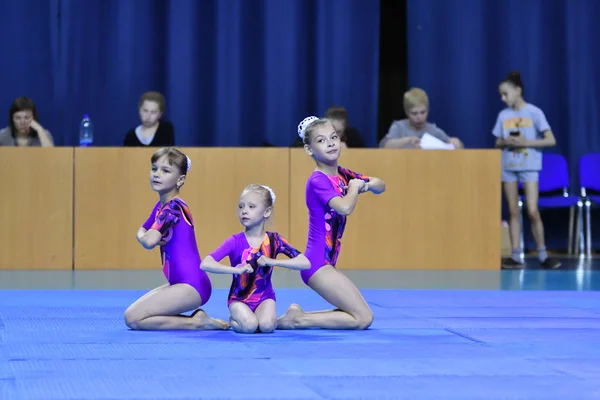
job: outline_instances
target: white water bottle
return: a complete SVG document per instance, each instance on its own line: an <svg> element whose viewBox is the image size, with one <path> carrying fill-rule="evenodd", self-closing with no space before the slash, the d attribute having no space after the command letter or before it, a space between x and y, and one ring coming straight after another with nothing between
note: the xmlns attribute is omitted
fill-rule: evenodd
<svg viewBox="0 0 600 400"><path fill-rule="evenodd" d="M85 114L80 124L79 132L80 142L80 147L90 147L93 143L93 125L89 115Z"/></svg>

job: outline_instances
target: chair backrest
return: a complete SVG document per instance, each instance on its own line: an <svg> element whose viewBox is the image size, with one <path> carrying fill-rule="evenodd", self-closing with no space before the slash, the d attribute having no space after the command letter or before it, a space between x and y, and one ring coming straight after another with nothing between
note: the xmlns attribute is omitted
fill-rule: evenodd
<svg viewBox="0 0 600 400"><path fill-rule="evenodd" d="M539 176L539 192L541 193L559 191L569 187L569 175L567 161L563 155L554 153L543 153L542 169Z"/></svg>
<svg viewBox="0 0 600 400"><path fill-rule="evenodd" d="M579 174L580 186L589 189L600 192L600 153L589 153L584 155L580 158L579 167Z"/></svg>

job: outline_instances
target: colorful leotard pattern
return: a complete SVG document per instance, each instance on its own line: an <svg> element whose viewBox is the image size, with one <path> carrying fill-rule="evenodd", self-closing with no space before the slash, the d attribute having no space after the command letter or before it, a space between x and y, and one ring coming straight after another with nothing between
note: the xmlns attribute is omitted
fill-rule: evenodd
<svg viewBox="0 0 600 400"><path fill-rule="evenodd" d="M246 303L253 311L266 299L276 299L274 290L271 281L273 267L260 267L256 261L262 256L275 259L279 253L291 258L298 256L300 252L290 245L288 241L275 232L266 232L265 239L259 247L253 248L248 242L244 233L240 232L229 237L214 251L210 255L218 262L228 256L232 267L242 264L248 264L253 268L253 272L241 275L234 275L228 297L228 305L235 301Z"/></svg>
<svg viewBox="0 0 600 400"><path fill-rule="evenodd" d="M349 181L353 179L361 179L368 183L369 177L338 166L338 175L330 176L319 170L314 171L309 178L306 185L306 203L309 213L308 239L305 254L311 264L311 268L301 272L301 276L306 285L312 275L320 268L326 264L335 267L340 250L342 237L346 226L346 216L339 214L328 205L329 201L336 197L342 197L346 195Z"/></svg>
<svg viewBox="0 0 600 400"><path fill-rule="evenodd" d="M191 212L187 204L181 198L176 198L161 206L159 201L143 226L146 230L153 229L159 231L162 236L162 241L167 243L160 247L164 275L170 284L187 283L198 291L204 305L210 297L212 289L210 281L207 274L199 268L201 260L195 237L194 223Z"/></svg>

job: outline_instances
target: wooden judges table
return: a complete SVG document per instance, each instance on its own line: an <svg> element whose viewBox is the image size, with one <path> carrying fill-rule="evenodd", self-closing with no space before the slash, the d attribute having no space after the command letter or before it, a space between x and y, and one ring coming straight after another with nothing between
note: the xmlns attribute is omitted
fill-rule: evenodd
<svg viewBox="0 0 600 400"><path fill-rule="evenodd" d="M0 269L160 269L159 250L145 251L135 240L136 229L145 221L158 199L149 187L150 156L156 149L108 148L0 148L0 162L6 172L1 197L0 218L3 228L0 234ZM347 224L338 265L339 269L474 269L499 269L501 233L500 151L494 150L429 151L370 149L346 149L340 163L347 168L384 179L387 189L383 195L363 194ZM275 211L268 229L278 231L302 252L305 248L307 232L307 211L305 203L305 184L315 165L302 149L274 148L183 148L194 163L182 191L182 196L190 205L196 225L196 235L201 256L205 256L226 238L241 229L236 213L238 195L248 183L271 185L277 196Z"/></svg>

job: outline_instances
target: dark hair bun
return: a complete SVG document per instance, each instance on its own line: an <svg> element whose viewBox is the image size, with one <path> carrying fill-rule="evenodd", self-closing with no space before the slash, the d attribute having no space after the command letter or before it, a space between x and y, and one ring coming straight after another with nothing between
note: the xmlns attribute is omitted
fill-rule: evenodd
<svg viewBox="0 0 600 400"><path fill-rule="evenodd" d="M503 81L503 82L507 82L510 83L516 87L522 88L521 89L523 93L524 91L524 85L521 79L521 75L520 72L516 71L511 71Z"/></svg>

